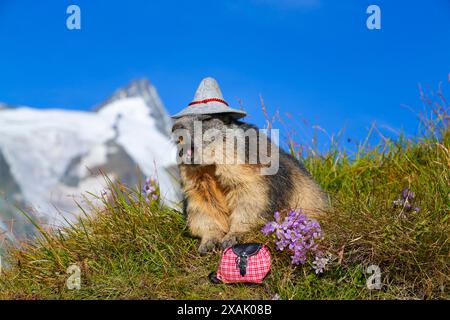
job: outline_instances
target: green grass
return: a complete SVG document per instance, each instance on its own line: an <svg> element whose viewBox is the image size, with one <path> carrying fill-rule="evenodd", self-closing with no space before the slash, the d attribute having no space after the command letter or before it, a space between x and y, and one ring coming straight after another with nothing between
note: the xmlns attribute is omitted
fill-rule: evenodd
<svg viewBox="0 0 450 320"><path fill-rule="evenodd" d="M4 298L37 299L45 298L56 299L109 299L113 298L138 299L148 298L161 299L269 299L277 293L283 298L353 298L369 296L364 288L365 280L361 268L338 268L318 278L306 268L297 268L291 267L286 256L275 256L273 269L263 286L233 285L212 285L207 278L208 274L216 268L219 257L218 253L202 257L197 252L197 240L189 236L184 219L179 212L162 207L156 203L148 204L138 190L127 189L123 186L110 184L112 191L112 197L104 202L103 206L90 208L95 211L95 217L88 215L80 218L79 223L56 232L43 231L37 240L19 249L9 249L8 261L14 266L4 272L1 278L0 297ZM65 285L67 267L72 264L76 264L81 267L82 285L81 290L68 290ZM258 234L259 240L267 241L262 236Z"/></svg>
<svg viewBox="0 0 450 320"><path fill-rule="evenodd" d="M270 299L275 295L287 299L449 299L449 267L450 165L450 134L448 108L436 112L437 116L422 122L425 126L420 136L412 139L399 138L395 141L385 139L375 146L361 145L352 157L333 146L319 157L317 150L307 150L302 159L320 184L329 192L333 208L321 221L325 234L324 246L333 257L324 275L315 275L308 265L297 267L291 265L288 255L276 251L272 243L268 242L273 254L273 268L263 285L213 285L208 280L208 274L216 269L220 255L219 251L203 257L197 253L198 241L190 236L181 213L167 208L156 202L148 204L138 188L130 188L110 182L110 197L98 199L103 203L84 208L85 214L75 223L59 230L44 230L40 226L40 236L22 247L9 247L4 260L8 265L0 276L0 299ZM415 205L421 208L419 212L408 212L400 208L393 208L392 203L406 186L416 193ZM380 266L383 286L380 290L367 290L365 268L372 264ZM76 263L81 269L82 284L80 290L68 290L65 283L68 277L66 269ZM246 239L266 242L270 240L258 232ZM293 146L291 152L297 154Z"/></svg>

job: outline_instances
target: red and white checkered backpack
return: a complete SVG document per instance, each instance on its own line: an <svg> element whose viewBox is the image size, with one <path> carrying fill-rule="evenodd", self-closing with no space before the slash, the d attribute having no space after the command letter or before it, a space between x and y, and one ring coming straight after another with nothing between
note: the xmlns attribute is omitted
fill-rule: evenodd
<svg viewBox="0 0 450 320"><path fill-rule="evenodd" d="M254 243L248 244L239 244L225 249L222 255L218 269L217 274L211 274L210 277L211 281L215 283L261 283L270 270L271 260L269 249L265 245Z"/></svg>

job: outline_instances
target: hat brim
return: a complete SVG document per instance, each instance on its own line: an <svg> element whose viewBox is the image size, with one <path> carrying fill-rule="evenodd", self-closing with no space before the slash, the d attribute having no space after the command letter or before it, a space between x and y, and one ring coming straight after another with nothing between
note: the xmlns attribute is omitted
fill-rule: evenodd
<svg viewBox="0 0 450 320"><path fill-rule="evenodd" d="M204 103L200 104L189 106L178 113L170 117L176 119L184 116L193 115L219 114L227 113L238 119L246 116L246 112L241 110L231 108L221 103Z"/></svg>

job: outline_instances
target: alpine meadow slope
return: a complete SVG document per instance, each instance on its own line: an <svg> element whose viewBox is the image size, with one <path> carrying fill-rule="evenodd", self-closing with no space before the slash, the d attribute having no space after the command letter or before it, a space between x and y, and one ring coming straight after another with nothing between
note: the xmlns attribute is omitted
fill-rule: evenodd
<svg viewBox="0 0 450 320"><path fill-rule="evenodd" d="M10 246L4 259L8 265L0 276L0 298L11 299L448 299L450 280L449 256L450 190L450 106L439 89L438 92L421 96L426 108L420 118L419 131L416 137L398 136L394 139L381 136L377 144L369 145L369 138L359 145L356 153L349 153L333 143L329 150L321 151L314 145L299 147L293 140L289 142L291 153L303 162L323 188L329 192L334 208L320 221L325 237L321 245L328 252L330 260L323 274L315 274L309 265L293 266L288 253L277 251L272 240L259 232L254 232L245 240L260 241L268 244L273 255L272 271L261 286L235 285L212 285L208 279L208 274L215 270L220 256L220 251L203 257L197 253L198 242L188 234L183 214L160 203L160 191L155 191L158 196L148 198L141 185L129 186L114 182L105 177L109 191L84 207L84 214L75 222L56 230L48 230L38 226L40 233L36 240L20 247ZM68 267L74 264L80 267L81 273L81 290L69 290L66 285ZM366 271L371 264L380 267L382 284L380 290L368 290L366 281L370 275Z"/></svg>

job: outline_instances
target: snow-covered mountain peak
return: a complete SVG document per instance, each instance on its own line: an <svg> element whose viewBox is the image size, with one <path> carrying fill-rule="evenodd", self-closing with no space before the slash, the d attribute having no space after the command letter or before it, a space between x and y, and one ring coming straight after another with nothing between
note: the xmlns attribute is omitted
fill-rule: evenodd
<svg viewBox="0 0 450 320"><path fill-rule="evenodd" d="M156 120L155 124L159 131L164 135L169 136L171 131L171 120L154 86L146 79L139 79L131 82L127 85L115 91L113 95L95 109L95 111L108 115L123 117L144 117L148 115L152 118Z"/></svg>
<svg viewBox="0 0 450 320"><path fill-rule="evenodd" d="M163 198L169 203L175 204L180 200L176 178L176 149L170 138L171 120L162 103L154 87L146 80L138 80L117 91L100 107L93 111L73 111L57 109L38 109L23 107L0 109L0 235L2 218L13 215L12 203L4 199L19 199L21 204L33 207L38 214L46 217L49 223L58 223L60 212L78 212L75 200L82 204L83 196L88 191L98 195L105 186L103 178L98 176L99 168L113 180L120 179L124 184L133 185L137 183L138 175L145 176L158 175Z"/></svg>
<svg viewBox="0 0 450 320"><path fill-rule="evenodd" d="M140 97L144 97L145 95L152 94L154 90L153 86L148 80L144 78L145 79L140 79L132 81L127 85L115 91L113 95L105 101L102 104L99 109L103 106L111 103L117 100L128 98Z"/></svg>

